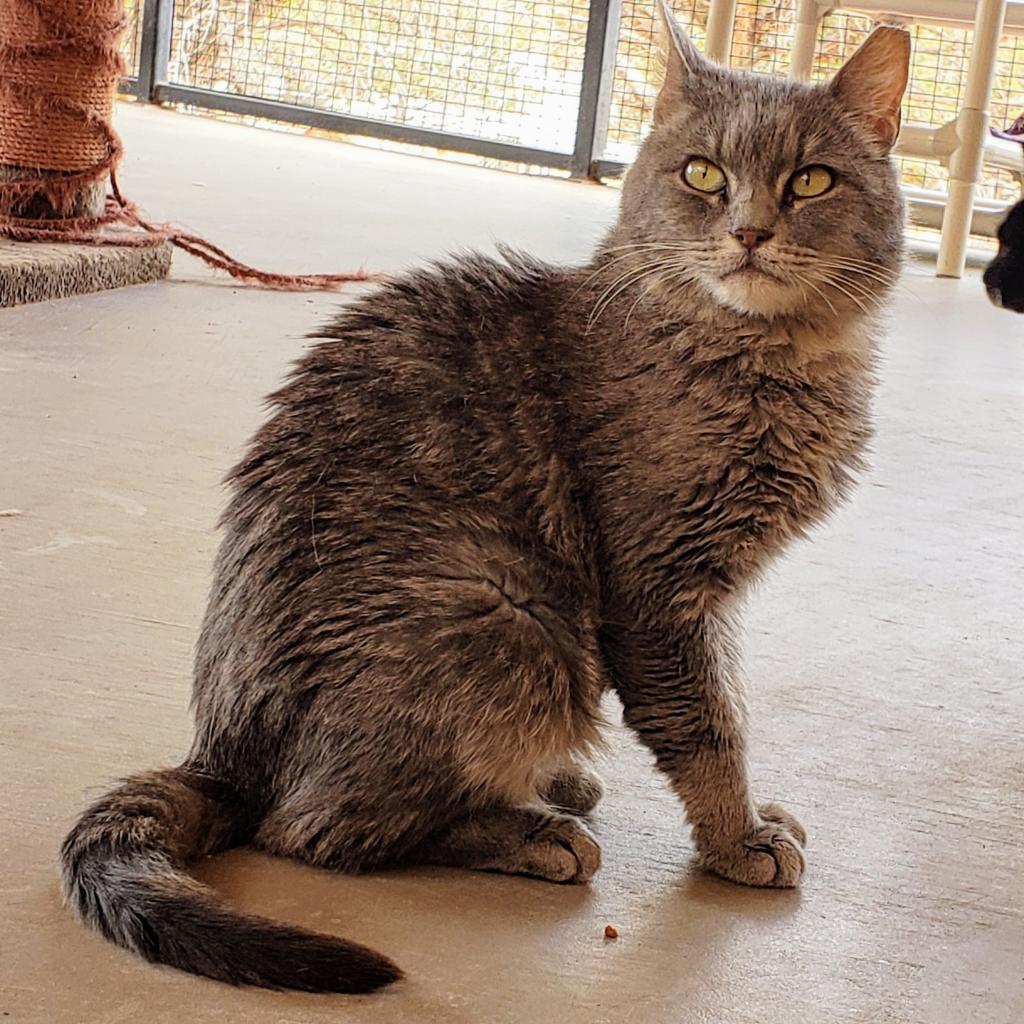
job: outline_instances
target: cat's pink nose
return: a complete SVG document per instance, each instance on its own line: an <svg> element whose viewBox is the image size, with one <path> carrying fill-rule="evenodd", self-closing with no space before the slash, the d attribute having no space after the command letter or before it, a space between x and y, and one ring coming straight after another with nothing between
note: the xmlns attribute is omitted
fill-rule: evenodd
<svg viewBox="0 0 1024 1024"><path fill-rule="evenodd" d="M752 250L773 237L774 232L768 229L762 228L751 228L747 227L738 229L732 232L733 236L748 250Z"/></svg>

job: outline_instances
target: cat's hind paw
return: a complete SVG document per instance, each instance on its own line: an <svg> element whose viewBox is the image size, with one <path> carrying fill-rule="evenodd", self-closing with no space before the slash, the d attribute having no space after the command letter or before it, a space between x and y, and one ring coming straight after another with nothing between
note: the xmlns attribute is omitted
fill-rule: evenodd
<svg viewBox="0 0 1024 1024"><path fill-rule="evenodd" d="M536 832L514 855L512 871L563 883L586 883L601 866L601 848L592 834L578 819L552 815L544 827ZM511 870L504 865L500 870Z"/></svg>
<svg viewBox="0 0 1024 1024"><path fill-rule="evenodd" d="M593 772L577 767L572 770L559 773L553 776L544 789L542 794L544 801L560 811L576 815L586 815L593 811L603 795L603 787L601 781Z"/></svg>

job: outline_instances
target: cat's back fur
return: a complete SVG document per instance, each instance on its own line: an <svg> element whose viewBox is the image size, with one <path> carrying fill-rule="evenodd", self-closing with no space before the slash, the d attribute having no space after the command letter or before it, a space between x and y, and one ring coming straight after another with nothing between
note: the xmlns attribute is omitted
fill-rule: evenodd
<svg viewBox="0 0 1024 1024"><path fill-rule="evenodd" d="M271 401L275 411L229 479L233 491L209 609L199 648L195 695L204 758L251 747L254 735L237 733L238 717L224 706L252 702L251 681L263 675L275 682L251 729L276 743L281 723L265 724L271 706L281 717L318 713L317 697L328 671L348 708L392 718L403 701L380 699L392 680L415 702L404 710L428 721L440 756L485 762L490 773L502 762L500 785L514 784L524 799L536 795L537 760L556 762L592 742L602 681L593 639L597 608L590 523L584 509L572 380L573 346L564 304L571 275L509 253L507 260L472 256L397 280L347 309L317 333L322 338ZM503 695L466 686L467 660L486 664L511 640L527 648L536 643L564 663L550 677L565 688L540 695L520 692L513 721L531 720L532 751L520 750L522 729L514 729L513 750L473 749L473 720ZM391 726L407 743L415 722L395 719ZM399 836L388 836L380 854L393 858ZM325 728L325 742L336 744L340 723ZM437 726L451 707L450 738ZM477 622L470 637L449 623ZM361 863L373 863L375 851L352 852ZM423 688L408 693L409 676L423 677ZM480 775L473 784L486 793L488 780ZM254 631L271 642L253 644ZM291 806L278 817L294 821Z"/></svg>

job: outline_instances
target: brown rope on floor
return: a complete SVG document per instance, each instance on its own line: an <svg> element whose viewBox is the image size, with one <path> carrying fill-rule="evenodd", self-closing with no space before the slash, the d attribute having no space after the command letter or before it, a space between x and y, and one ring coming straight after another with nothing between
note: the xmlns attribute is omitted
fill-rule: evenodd
<svg viewBox="0 0 1024 1024"><path fill-rule="evenodd" d="M115 175L124 149L111 123L114 92L125 69L118 45L127 24L122 0L2 0L0 10L0 164L18 168L46 168L46 173L26 171L12 180L0 181L0 235L14 240L145 247L170 243L242 282L282 290L329 290L347 283L373 280L380 276L360 270L352 273L288 275L263 271L239 262L214 244L174 225L149 223L121 193ZM83 190L109 177L110 190L102 216L73 215L74 205ZM46 202L48 216L27 215L42 200Z"/></svg>

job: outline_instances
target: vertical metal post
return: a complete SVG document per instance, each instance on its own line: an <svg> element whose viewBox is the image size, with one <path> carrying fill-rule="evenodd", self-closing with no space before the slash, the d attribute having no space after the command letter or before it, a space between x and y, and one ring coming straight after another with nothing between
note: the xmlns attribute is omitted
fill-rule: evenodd
<svg viewBox="0 0 1024 1024"><path fill-rule="evenodd" d="M989 106L998 53L998 46L1004 23L1006 0L980 0L977 7L971 53L961 108L956 121L957 145L950 157L946 209L943 221L936 273L943 277L961 277L965 266L967 245L971 224L975 191L982 169L985 142L989 136Z"/></svg>
<svg viewBox="0 0 1024 1024"><path fill-rule="evenodd" d="M736 10L736 0L711 0L708 13L706 32L705 55L711 60L724 66L729 66L730 62Z"/></svg>
<svg viewBox="0 0 1024 1024"><path fill-rule="evenodd" d="M593 177L593 164L603 153L606 143L610 112L613 77L621 14L621 0L590 0L589 13L574 150L570 162L570 176L574 178Z"/></svg>
<svg viewBox="0 0 1024 1024"><path fill-rule="evenodd" d="M171 37L174 8L174 0L145 0L142 15L137 97L143 101L156 102L156 87L166 82L171 43Z"/></svg>
<svg viewBox="0 0 1024 1024"><path fill-rule="evenodd" d="M810 81L821 22L831 9L828 0L797 0L794 15L794 34L790 65L790 77L800 81Z"/></svg>

